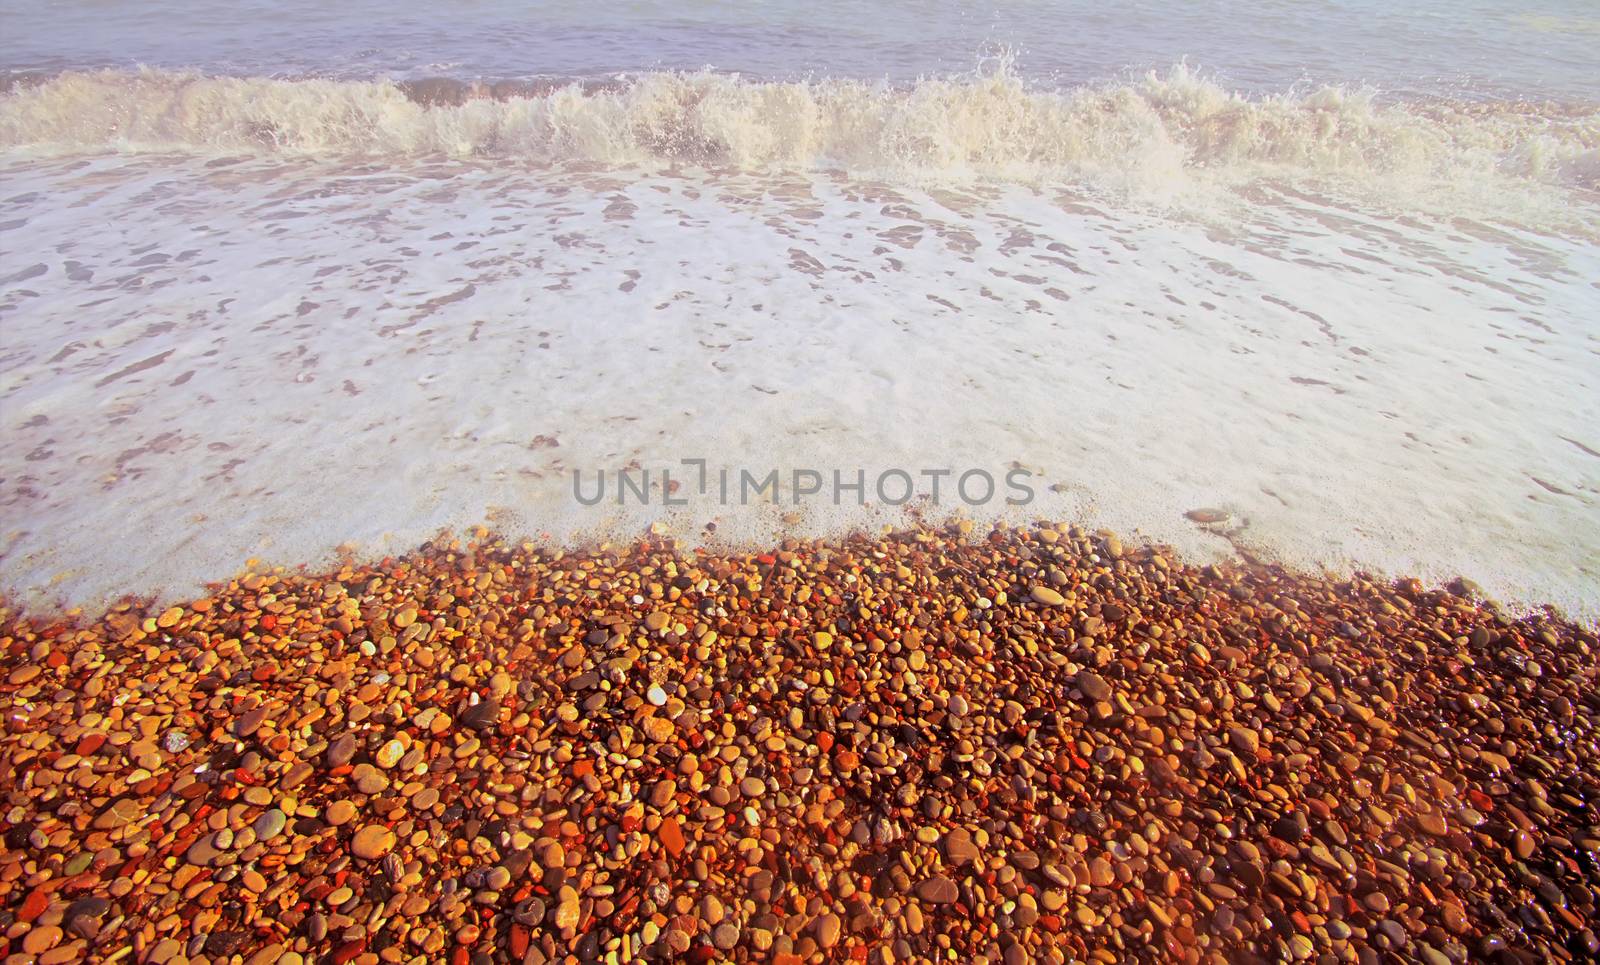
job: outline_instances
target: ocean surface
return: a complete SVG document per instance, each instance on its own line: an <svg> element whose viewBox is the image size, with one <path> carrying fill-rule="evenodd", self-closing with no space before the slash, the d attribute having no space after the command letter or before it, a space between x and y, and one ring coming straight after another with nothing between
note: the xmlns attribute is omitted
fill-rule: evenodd
<svg viewBox="0 0 1600 965"><path fill-rule="evenodd" d="M758 542L948 517L1069 520L1210 559L1241 553L1314 569L1471 579L1506 601L1600 618L1600 9L1591 0L1367 2L611 3L0 2L0 589L31 604L100 605L123 592L184 595L247 564L316 564L339 552L390 553L471 524L556 542L632 538L649 526L696 544ZM618 472L649 473L644 497L616 499ZM955 484L972 472L999 483L993 495Z"/></svg>

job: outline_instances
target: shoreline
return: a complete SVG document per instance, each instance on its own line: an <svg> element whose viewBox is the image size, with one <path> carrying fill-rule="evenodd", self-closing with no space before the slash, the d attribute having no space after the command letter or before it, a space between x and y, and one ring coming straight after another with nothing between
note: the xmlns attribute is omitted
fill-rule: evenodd
<svg viewBox="0 0 1600 965"><path fill-rule="evenodd" d="M1002 961L1263 959L1575 960L1600 949L1593 927L1600 876L1600 781L1590 765L1600 741L1600 644L1593 629L1543 612L1519 618L1415 581L1334 580L1246 563L1188 566L1160 547L1123 547L1117 537L1036 526L972 531L970 524L782 545L766 553L678 551L661 539L567 553L496 541L438 541L399 558L338 564L321 573L253 572L216 585L206 597L157 610L125 601L95 620L0 607L0 756L19 779L0 818L0 955L27 953L42 961L550 961L571 955L779 962L993 958Z"/></svg>
<svg viewBox="0 0 1600 965"><path fill-rule="evenodd" d="M195 576L203 570L226 571L220 555L206 552L204 562L178 566L186 576L168 585L148 588L151 578L174 575L170 563L146 567L136 579L139 589L109 590L109 577L91 575L92 564L61 572L50 584L18 582L17 574L41 571L36 559L0 557L0 607L18 617L44 621L98 622L118 610L141 609L153 612L186 605L248 578L323 578L342 569L370 567L418 556L440 545L487 540L517 552L598 558L640 544L659 545L686 558L756 558L780 545L800 554L913 533L956 534L966 540L976 533L1025 531L1040 527L1094 534L1097 539L1113 538L1131 554L1156 553L1186 568L1226 567L1243 572L1274 572L1318 583L1413 583L1428 589L1463 594L1496 615L1514 621L1545 617L1600 633L1600 599L1568 593L1539 595L1526 577L1509 578L1499 573L1478 575L1511 594L1503 595L1449 566L1419 565L1401 570L1352 558L1318 562L1284 550L1253 532L1251 519L1224 509L1200 508L1181 514L1191 534L1179 545L1136 527L1131 531L1096 524L1106 512L1081 512L1067 518L993 510L973 514L941 508L865 506L855 525L819 527L814 518L793 526L789 515L766 517L677 512L651 517L648 506L605 520L590 531L567 529L537 531L511 512L496 508L483 515L494 522L441 524L430 537L407 540L392 532L326 546L308 558L291 558L294 548L260 549L224 580ZM692 519L713 517L696 532ZM49 585L73 588L52 593ZM1128 512L1110 514L1125 522ZM102 587L85 595L83 586Z"/></svg>

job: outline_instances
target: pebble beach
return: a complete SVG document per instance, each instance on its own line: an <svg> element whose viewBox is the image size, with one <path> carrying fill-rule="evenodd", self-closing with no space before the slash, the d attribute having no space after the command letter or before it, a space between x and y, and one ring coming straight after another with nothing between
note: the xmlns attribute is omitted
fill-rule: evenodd
<svg viewBox="0 0 1600 965"><path fill-rule="evenodd" d="M1594 956L1600 841L1596 632L1552 614L1514 615L1480 599L1471 586L1316 577L1249 563L1190 566L1168 551L1065 525L975 527L971 523L780 545L765 553L696 550L657 538L572 552L478 535L315 573L257 568L177 606L124 602L95 617L0 606L0 842L0 962L11 963L745 962L1578 962Z"/></svg>
<svg viewBox="0 0 1600 965"><path fill-rule="evenodd" d="M662 2L340 0L0 1L0 965L627 965L645 962L906 965L1466 965L1600 962L1600 15L1593 0L1059 0Z"/></svg>

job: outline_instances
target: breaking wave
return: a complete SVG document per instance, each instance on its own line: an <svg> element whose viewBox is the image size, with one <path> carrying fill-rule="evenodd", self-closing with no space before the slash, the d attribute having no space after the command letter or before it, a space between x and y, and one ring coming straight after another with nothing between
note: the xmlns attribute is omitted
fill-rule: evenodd
<svg viewBox="0 0 1600 965"><path fill-rule="evenodd" d="M975 77L924 80L908 87L852 80L756 82L714 72L646 74L613 83L470 83L444 79L393 83L211 76L158 70L67 72L34 84L16 84L0 98L0 148L57 151L276 152L318 156L507 158L536 164L610 166L682 164L735 169L826 169L873 176L923 178L988 177L1029 182L1061 180L1149 197L1206 186L1233 188L1268 179L1359 187L1438 201L1595 188L1600 182L1600 109L1514 102L1386 102L1370 91L1331 87L1264 97L1241 96L1182 66L1129 81L1058 91L1035 89L1006 69Z"/></svg>

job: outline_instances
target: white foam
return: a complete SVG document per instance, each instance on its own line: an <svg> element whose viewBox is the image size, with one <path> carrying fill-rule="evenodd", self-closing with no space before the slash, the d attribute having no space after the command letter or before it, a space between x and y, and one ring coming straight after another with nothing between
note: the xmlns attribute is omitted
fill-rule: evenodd
<svg viewBox="0 0 1600 965"><path fill-rule="evenodd" d="M652 520L690 540L763 540L905 519L889 506L724 507L697 495L687 509L577 505L570 472L670 466L697 456L734 469L1039 469L1038 500L1011 515L1074 519L1174 545L1197 560L1231 552L1228 542L1183 516L1200 506L1228 509L1244 546L1297 565L1475 579L1503 599L1555 603L1590 619L1600 613L1600 406L1592 319L1600 316L1600 255L1590 241L1483 223L1399 220L1258 185L1251 220L1224 227L1105 208L1071 192L1010 186L920 190L833 176L616 172L565 176L498 163L337 164L271 159L103 158L12 161L0 221L8 275L0 283L0 584L28 599L97 602L127 590L181 594L258 556L281 564L322 559L346 541L369 553L407 549L443 528L489 520L514 533L561 539L636 534Z"/></svg>
<svg viewBox="0 0 1600 965"><path fill-rule="evenodd" d="M0 97L0 146L52 151L235 152L398 159L432 156L505 159L521 163L656 167L689 164L753 171L826 169L921 183L980 178L1055 185L1063 180L1125 200L1190 210L1215 204L1221 193L1264 180L1291 181L1407 210L1452 214L1514 215L1527 224L1570 218L1570 191L1591 191L1600 177L1600 112L1593 107L1513 102L1381 102L1368 90L1327 87L1258 98L1236 94L1184 66L1126 81L1059 91L1032 87L1004 64L972 77L926 79L906 88L852 79L761 83L715 73L657 72L601 89L576 83L502 89L440 80L444 93L424 96L387 82L209 76L156 70L69 72Z"/></svg>

